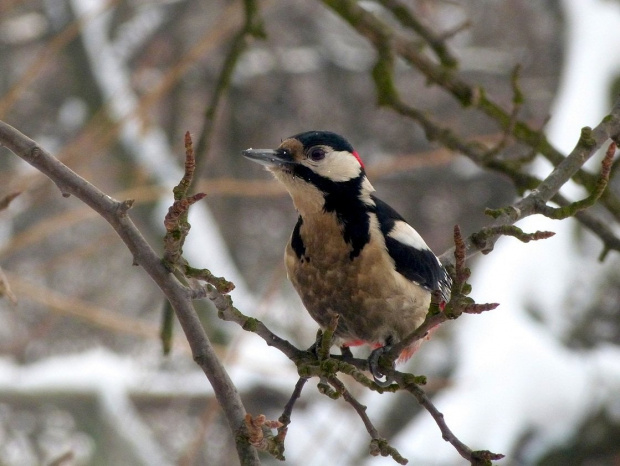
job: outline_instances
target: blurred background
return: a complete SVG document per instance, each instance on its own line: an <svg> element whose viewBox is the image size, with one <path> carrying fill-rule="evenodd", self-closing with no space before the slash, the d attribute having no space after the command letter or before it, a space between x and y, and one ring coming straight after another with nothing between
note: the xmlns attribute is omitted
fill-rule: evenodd
<svg viewBox="0 0 620 466"><path fill-rule="evenodd" d="M258 1L265 37L249 39L224 88L220 78L245 17L243 1L151 0L0 0L0 118L30 136L85 178L116 199L136 199L131 216L156 250L161 251L163 218L183 169L183 133L191 131L197 150L201 189L208 197L193 209L186 257L195 267L206 267L236 283L235 305L302 349L311 345L317 330L286 279L281 256L297 216L287 195L262 169L239 156L248 147L276 147L286 136L310 129L326 129L345 135L361 155L378 194L412 223L438 255L450 247L455 223L468 235L488 223L483 209L506 206L518 196L511 182L426 139L423 130L412 121L378 106L371 71L377 57L371 45L318 0ZM165 300L107 224L74 198L63 198L55 185L5 149L0 149L0 196L21 193L0 216L0 267L9 288L0 299L0 465L160 465L237 464L234 448L207 381L194 362L178 326L171 355L163 356L158 331ZM427 388L455 434L469 446L505 453L504 465L620 465L620 263L615 252L599 263L600 242L571 221L554 222L535 219L520 224L527 231L550 229L557 236L535 245L502 238L493 254L472 260L474 295L479 302L499 302L502 306L488 315L470 316L445 324L403 369L428 376ZM436 34L445 34L459 62L459 74L509 109L513 96L510 79L515 66L521 65L520 85L526 99L518 117L545 131L565 154L575 145L582 125L595 126L612 105L620 74L620 2L614 0L512 1L472 0L402 0ZM396 464L390 459L369 457L365 427L346 403L321 396L310 381L294 412L286 443L286 465ZM196 305L251 413L279 417L298 377L293 364L261 340L232 324L220 322L209 302ZM346 382L365 405L379 430L414 465L464 464L415 400L403 394L376 396ZM467 110L403 62L397 62L396 80L403 98L464 137L493 145L504 137L495 122L473 110ZM359 2L387 22L395 21L379 2ZM531 150L510 142L504 155L522 156ZM536 161L531 169L543 177L550 167Z"/></svg>

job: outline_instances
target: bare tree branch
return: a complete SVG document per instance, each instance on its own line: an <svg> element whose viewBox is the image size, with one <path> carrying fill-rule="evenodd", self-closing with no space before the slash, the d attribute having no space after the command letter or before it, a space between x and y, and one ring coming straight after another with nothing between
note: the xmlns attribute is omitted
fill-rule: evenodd
<svg viewBox="0 0 620 466"><path fill-rule="evenodd" d="M48 177L58 186L64 196L73 195L85 203L105 219L117 233L132 254L135 263L143 268L163 292L173 307L189 342L194 359L204 372L213 388L217 399L223 410L234 437L239 458L243 465L260 465L256 450L238 433L245 430L245 409L235 386L217 356L192 305L193 292L181 284L169 271L133 223L127 213L133 201L116 201L71 170L30 139L11 126L0 121L0 143Z"/></svg>
<svg viewBox="0 0 620 466"><path fill-rule="evenodd" d="M577 212L582 211L594 205L600 198L607 187L609 181L612 163L617 147L615 142L611 142L601 163L602 166L599 178L591 194L583 199L558 208L554 208L544 205L539 206L539 213L549 218L559 220L574 216Z"/></svg>
<svg viewBox="0 0 620 466"><path fill-rule="evenodd" d="M526 122L516 118L516 113L523 98L517 82L517 73L513 74L512 85L514 94L512 111L507 111L489 97L482 88L468 83L459 76L456 69L434 61L419 46L418 37L423 38L434 51L436 38L431 39L422 34L414 38L401 31L397 31L355 0L321 0L373 45L379 55L373 72L379 105L388 107L400 114L412 119L422 126L429 140L438 141L446 147L464 154L480 166L508 175L519 190L534 189L532 194L513 207L520 208L516 216L512 209L492 226L511 224L524 217L538 212L536 208L553 199L567 179L572 179L594 193L598 178L582 169L584 163L610 138L617 141L620 133L620 99L614 106L612 110L594 130L584 128L579 144L567 158L551 144L540 130L534 129ZM393 78L394 63L395 57L401 57L421 73L429 82L446 90L463 107L476 109L492 119L508 134L532 148L533 153L540 153L557 168L540 187L523 167L530 157L517 164L489 156L489 151L479 143L466 141L449 128L437 123L424 112L404 102L400 97ZM600 202L616 219L620 219L620 198L608 189L601 193ZM402 12L397 11L398 3L385 1L399 20L403 21ZM475 245L468 239L467 246L469 256L477 252ZM482 249L492 248L497 236L493 240L486 242ZM453 251L449 251L441 257L450 262ZM581 222L587 227L595 226L596 222ZM615 243L604 240L606 246ZM585 217L577 215L579 221Z"/></svg>
<svg viewBox="0 0 620 466"><path fill-rule="evenodd" d="M294 406L297 400L300 398L302 390L309 379L305 377L300 377L289 400L285 406L282 414L278 420L281 424L281 425L278 429L277 439L281 446L281 452L283 455L284 449L284 443L288 430L288 426L291 422L291 417Z"/></svg>
<svg viewBox="0 0 620 466"><path fill-rule="evenodd" d="M319 377L320 381L318 387L323 394L335 399L344 394L344 386L340 381L334 382L335 374L341 372L352 376L356 381L370 389L380 393L397 391L401 389L408 390L434 418L446 441L450 442L461 455L475 465L485 464L494 459L500 459L504 455L483 451L474 451L461 442L448 427L442 415L418 385L425 383L425 378L403 373L387 366L384 373L396 382L388 387L382 387L374 383L360 371L368 371L368 360L333 355L321 360L316 353L297 349L287 341L274 334L259 320L246 316L233 306L230 297L221 294L210 284L197 291L197 297L206 296L216 305L220 318L238 323L246 330L256 333L270 346L277 348L296 364L300 377L292 397L287 405L292 412L292 407L309 377ZM370 452L389 455L402 464L402 456L373 430L372 424L355 401L347 400L361 416L368 431L373 439ZM429 329L450 318L443 312L434 314L429 312L427 318L420 328L407 338L407 343L423 338ZM459 260L459 272L465 281L469 274L463 271L464 260ZM461 305L462 312L476 312L477 308L468 309L469 301ZM464 241L458 242L460 254L464 256ZM285 428L291 414L287 410L287 417L282 421ZM286 431L278 432L282 442ZM460 288L464 287L466 283L460 283ZM328 382L336 388L329 387ZM455 238L459 237L455 231ZM323 340L321 336L319 343Z"/></svg>
<svg viewBox="0 0 620 466"><path fill-rule="evenodd" d="M335 376L331 376L326 379L343 398L346 402L352 406L364 424L371 438L370 449L370 454L374 456L390 456L399 464L403 465L408 463L408 460L403 457L398 451L387 442L387 440L381 437L366 412L367 407L359 402L346 388L344 384Z"/></svg>
<svg viewBox="0 0 620 466"><path fill-rule="evenodd" d="M378 0L382 5L390 10L402 25L412 30L424 40L434 52L441 64L447 68L456 68L458 62L455 56L446 45L446 34L437 34L430 28L423 24L416 16L412 14L408 6L397 0ZM450 31L449 36L455 34Z"/></svg>
<svg viewBox="0 0 620 466"><path fill-rule="evenodd" d="M528 215L540 214L557 217L574 216L602 238L606 251L620 248L620 239L595 215L582 209L600 201L616 218L620 218L620 200L605 187L617 164L611 165L616 150L609 149L599 178L582 169L584 164L608 139L620 140L620 100L596 129L585 128L575 149L566 157L550 145L541 131L535 130L517 117L524 98L518 84L518 69L513 75L513 108L507 111L488 97L482 89L471 85L459 78L455 59L442 36L429 29L398 0L379 0L415 38L394 30L353 0L323 0L363 36L369 39L379 54L373 73L380 103L415 121L423 127L429 139L438 141L450 149L465 154L480 166L509 175L520 192L532 191L511 206L493 211L494 219L489 226L465 239L455 229L455 249L444 254L445 262L453 266L453 299L445 309L439 309L435 301L422 326L399 344L406 345L423 338L435 325L464 313L478 313L494 308L495 304L476 304L469 298L468 271L464 259L479 251L490 252L499 236L508 235L527 241L548 238L549 232L526 233L513 224ZM316 353L301 350L273 333L262 322L241 313L226 294L230 285L211 275L209 271L177 266L183 261L181 248L189 227L185 223L189 206L201 196L187 196L189 181L176 199L166 223L172 240L164 262L155 254L127 215L133 201L116 201L95 188L12 127L0 122L0 142L50 178L65 196L75 195L109 222L134 256L134 263L142 266L162 290L175 310L191 346L194 358L209 378L233 433L241 464L259 464L254 446L280 457L285 448L283 444L293 407L309 377L319 377L319 387L327 396L344 398L358 413L372 439L370 453L391 455L398 462L407 461L378 434L362 406L336 375L340 372L348 374L361 384L380 393L404 389L411 393L435 420L445 440L472 464L487 464L503 456L486 451L474 451L462 443L449 428L443 416L420 387L423 378L390 370L386 371L396 383L386 388L379 387L364 375L368 361L329 354L332 330L327 329L317 346ZM281 418L282 425L268 421L261 415L254 417L246 413L235 387L217 358L192 305L192 299L207 297L217 306L219 316L259 335L267 344L281 350L297 367L300 378ZM447 91L464 106L473 107L495 120L503 131L502 139L494 148L466 140L401 99L393 78L395 57L402 57L434 83ZM264 35L255 0L245 0L246 23L233 41L219 77L217 87L206 113L210 123L230 82L233 71L249 37ZM539 151L557 167L543 181L531 175L523 167ZM519 163L509 163L497 157L514 139L526 143L533 151ZM584 201L572 202L560 195L559 190L570 178L585 186L591 194ZM176 267L181 274L207 281L208 285L191 289L169 272ZM213 125L206 127L200 147L208 147ZM421 51L420 42L429 46L434 58ZM547 206L548 201L559 203L560 210ZM398 355L400 347L396 346L388 356ZM267 429L279 429L275 438Z"/></svg>
<svg viewBox="0 0 620 466"><path fill-rule="evenodd" d="M519 220L531 215L547 212L547 202L553 199L560 190L563 185L567 183L598 150L610 139L614 140L620 138L620 99L618 99L611 111L594 129L587 127L583 128L581 136L575 147L567 157L562 160L542 182L525 197L508 207L494 211L496 220L488 227L493 228L514 224ZM470 256L478 251L490 251L500 235L491 235L482 242L479 238L469 238L466 244L466 248ZM445 252L440 259L450 262ZM607 160L611 157L608 149ZM597 194L599 198L603 191ZM615 145L613 147L615 153Z"/></svg>
<svg viewBox="0 0 620 466"><path fill-rule="evenodd" d="M266 36L263 23L259 13L259 8L257 0L244 0L244 24L231 41L230 48L223 64L212 96L208 106L205 112L205 126L201 134L197 144L197 153L199 158L204 162L209 150L211 144L211 140L215 124L216 115L221 101L229 87L234 72L239 59L247 47L250 36L259 39L264 39ZM202 162L201 166L206 166Z"/></svg>
<svg viewBox="0 0 620 466"><path fill-rule="evenodd" d="M287 407L291 412L294 401L299 395L307 377L318 376L323 386L328 381L336 390L324 388L325 394L335 397L343 396L359 414L372 438L371 453L391 456L402 465L406 460L378 434L362 407L335 376L337 372L347 373L369 388L381 392L404 388L413 394L423 407L433 416L445 439L451 443L461 455L473 464L481 464L502 456L488 452L475 452L461 442L449 429L443 418L418 385L423 379L394 371L389 373L398 384L385 389L376 385L359 371L368 369L366 360L333 357L320 350L322 356L298 349L272 332L259 320L245 316L233 306L230 297L221 293L211 284L192 290L182 285L168 269L144 239L127 214L133 201L119 202L106 195L49 154L34 142L6 123L0 122L0 143L46 175L61 188L63 195L74 195L107 220L124 242L133 255L135 264L142 266L162 290L174 308L190 344L194 358L206 374L224 411L233 434L241 464L259 464L254 444L278 457L282 455L285 430L279 430L277 437L264 429L265 419L260 416L254 418L246 413L235 387L216 355L192 306L192 299L207 297L215 304L222 319L233 321L262 337L268 345L277 347L298 366L301 378ZM467 293L465 281L469 275L464 266L464 242L455 228L455 242L457 246L456 286L461 293ZM331 339L329 332L321 338L324 347ZM286 426L268 424L266 428ZM441 313L443 321L448 315Z"/></svg>
<svg viewBox="0 0 620 466"><path fill-rule="evenodd" d="M469 461L473 465L488 465L493 460L498 460L504 457L504 455L490 452L485 450L477 451L472 450L460 441L448 426L443 415L434 405L423 390L417 384L401 379L397 374L396 380L400 384L415 397L419 404L427 410L433 418L441 431L443 439L453 445L460 455Z"/></svg>

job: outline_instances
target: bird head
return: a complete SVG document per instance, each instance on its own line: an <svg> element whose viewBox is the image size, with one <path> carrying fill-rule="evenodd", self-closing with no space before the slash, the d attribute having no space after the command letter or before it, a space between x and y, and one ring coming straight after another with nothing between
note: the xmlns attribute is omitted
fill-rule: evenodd
<svg viewBox="0 0 620 466"><path fill-rule="evenodd" d="M363 163L358 154L346 139L335 133L324 131L309 131L286 138L277 149L249 149L242 152L245 157L255 162L265 165L288 190L298 210L303 213L324 209L326 196L351 197L369 203L373 189L366 177Z"/></svg>

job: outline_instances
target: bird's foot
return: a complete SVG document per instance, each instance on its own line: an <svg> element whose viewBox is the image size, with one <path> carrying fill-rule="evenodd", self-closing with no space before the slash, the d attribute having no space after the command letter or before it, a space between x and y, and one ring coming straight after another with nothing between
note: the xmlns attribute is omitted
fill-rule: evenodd
<svg viewBox="0 0 620 466"><path fill-rule="evenodd" d="M391 349L392 345L388 343L384 346L379 347L372 351L368 358L369 369L373 377L375 383L381 387L385 387L389 386L393 382L393 378L383 373L379 366L379 361L380 357ZM392 369L395 369L395 365L392 361Z"/></svg>

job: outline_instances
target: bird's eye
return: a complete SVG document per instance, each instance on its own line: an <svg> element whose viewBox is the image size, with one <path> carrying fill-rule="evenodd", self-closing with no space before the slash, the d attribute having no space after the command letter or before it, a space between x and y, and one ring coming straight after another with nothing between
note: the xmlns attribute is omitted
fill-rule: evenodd
<svg viewBox="0 0 620 466"><path fill-rule="evenodd" d="M319 161L325 158L325 150L321 148L317 147L310 150L309 154L309 158L314 161Z"/></svg>

